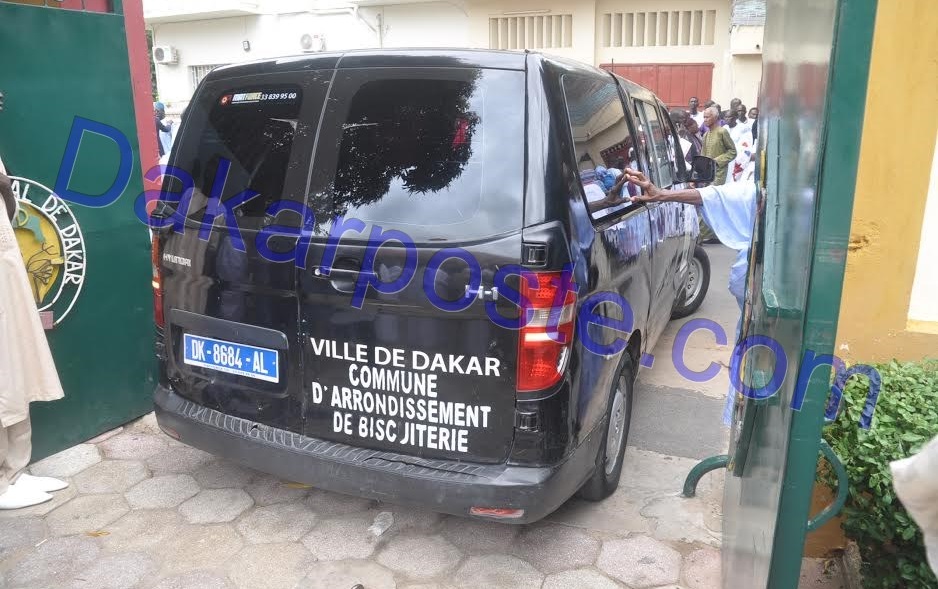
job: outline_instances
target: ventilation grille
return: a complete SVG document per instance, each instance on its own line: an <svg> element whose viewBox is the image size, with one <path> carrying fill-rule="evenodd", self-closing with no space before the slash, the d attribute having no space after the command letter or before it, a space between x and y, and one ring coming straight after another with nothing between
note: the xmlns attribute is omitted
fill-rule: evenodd
<svg viewBox="0 0 938 589"><path fill-rule="evenodd" d="M511 50L530 49L551 49L572 47L572 14L548 14L550 15L493 17L489 19L489 47L493 49Z"/></svg>
<svg viewBox="0 0 938 589"><path fill-rule="evenodd" d="M688 11L626 12L603 13L601 23L601 36L603 47L686 46L714 45L716 10L693 10Z"/></svg>
<svg viewBox="0 0 938 589"><path fill-rule="evenodd" d="M190 66L189 69L190 77L193 91L197 88L199 84L206 75L216 68L227 64L214 64L212 65L204 65Z"/></svg>

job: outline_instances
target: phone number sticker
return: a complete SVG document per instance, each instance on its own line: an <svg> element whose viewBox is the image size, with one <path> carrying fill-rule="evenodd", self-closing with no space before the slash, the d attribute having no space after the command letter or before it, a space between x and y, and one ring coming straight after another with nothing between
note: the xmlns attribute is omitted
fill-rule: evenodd
<svg viewBox="0 0 938 589"><path fill-rule="evenodd" d="M245 93L236 93L223 96L220 101L223 106L229 104L243 104L256 103L266 101L274 101L295 100L299 97L297 92L247 92Z"/></svg>

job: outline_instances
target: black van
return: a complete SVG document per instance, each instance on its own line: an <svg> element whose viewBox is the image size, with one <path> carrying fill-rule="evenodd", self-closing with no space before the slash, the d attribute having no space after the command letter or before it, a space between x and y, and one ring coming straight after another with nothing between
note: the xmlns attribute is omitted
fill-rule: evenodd
<svg viewBox="0 0 938 589"><path fill-rule="evenodd" d="M638 187L618 180L623 165L643 169L660 187L682 182L689 176L667 109L650 91L601 70L540 54L465 50L336 52L216 68L200 85L184 118L151 222L155 228L153 263L160 380L154 395L158 421L168 436L289 480L308 482L320 488L451 513L523 523L543 518L575 493L598 501L617 488L630 421L633 380L644 352L651 349L676 308L700 303L686 300L688 270L698 234L695 208L678 204L631 204Z"/></svg>

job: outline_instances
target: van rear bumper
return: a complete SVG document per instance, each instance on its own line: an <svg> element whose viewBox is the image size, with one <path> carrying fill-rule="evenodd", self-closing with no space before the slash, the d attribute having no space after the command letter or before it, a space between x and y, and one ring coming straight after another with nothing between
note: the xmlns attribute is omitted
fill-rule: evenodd
<svg viewBox="0 0 938 589"><path fill-rule="evenodd" d="M536 521L551 513L572 496L592 473L601 437L595 430L563 462L547 467L528 467L503 464L483 464L424 458L357 447L311 437L225 414L195 403L162 386L157 386L155 393L155 412L160 427L177 433L181 442L287 480L311 484L318 488L468 517L470 507L524 509L523 517L502 521L519 524Z"/></svg>

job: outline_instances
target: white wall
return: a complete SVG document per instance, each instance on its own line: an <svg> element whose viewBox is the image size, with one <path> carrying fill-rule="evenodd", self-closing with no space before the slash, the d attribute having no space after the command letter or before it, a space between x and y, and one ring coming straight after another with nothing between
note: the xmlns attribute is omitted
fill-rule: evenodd
<svg viewBox="0 0 938 589"><path fill-rule="evenodd" d="M762 71L762 47L764 35L764 27L750 26L734 26L730 34L730 50L731 56L730 87L733 96L740 98L747 107L757 106L757 101Z"/></svg>
<svg viewBox="0 0 938 589"><path fill-rule="evenodd" d="M190 66L229 64L267 58L301 54L300 38L304 33L324 35L328 50L339 50L377 46L377 33L361 20L347 13L318 15L304 13L292 14L247 16L194 21L151 24L155 45L168 45L178 49L178 64L157 64L156 70L159 95L171 114L180 111L191 97L193 90L190 71ZM361 10L361 18L366 19L374 26L376 22L374 11ZM246 40L250 42L250 51L244 52L242 44Z"/></svg>
<svg viewBox="0 0 938 589"><path fill-rule="evenodd" d="M152 25L154 46L171 46L177 49L179 62L171 65L156 64L156 74L160 100L167 104L171 111L178 102L188 102L192 92L189 66L234 63L256 58L256 54L244 52L240 44L246 37L246 30L256 17L236 17L212 20L159 24Z"/></svg>
<svg viewBox="0 0 938 589"><path fill-rule="evenodd" d="M594 53L593 48L595 35L596 5L595 0L577 1L537 0L516 0L499 2L472 2L468 7L470 22L470 46L489 48L489 18L504 16L508 13L537 13L561 15L566 14L572 15L572 46L564 48L559 47L543 49L546 53L577 60L594 65ZM529 49L542 49L532 47Z"/></svg>
<svg viewBox="0 0 938 589"><path fill-rule="evenodd" d="M728 68L730 17L730 0L599 0L596 13L595 63L670 63L714 63L711 98L728 103L732 90ZM716 11L712 45L619 47L604 47L601 31L603 14L608 13L675 11L701 11L705 13L712 10Z"/></svg>
<svg viewBox="0 0 938 589"><path fill-rule="evenodd" d="M234 63L302 53L299 40L304 33L325 35L328 50L379 47L466 47L489 48L489 19L511 13L572 15L572 46L561 48L531 48L596 65L613 61L620 63L714 63L712 98L727 104L731 96L739 96L748 105L754 105L760 72L758 55L750 54L757 34L753 27L737 27L731 44L729 20L730 0L501 0L469 0L463 3L434 2L361 8L358 18L348 13L330 14L314 13L256 15L170 23L153 23L154 44L175 46L179 54L179 64L156 66L160 96L171 113L183 108L193 93L189 66ZM701 46L604 47L601 37L602 15L606 12L667 11L716 10L714 44ZM251 44L250 52L243 51L241 43L246 40ZM377 32L383 21L383 36Z"/></svg>
<svg viewBox="0 0 938 589"><path fill-rule="evenodd" d="M733 26L730 37L730 50L735 55L761 55L764 32L764 27L760 26Z"/></svg>
<svg viewBox="0 0 938 589"><path fill-rule="evenodd" d="M762 71L762 60L761 55L737 55L732 57L732 65L731 95L721 102L728 109L730 97L739 97L748 108L756 107Z"/></svg>
<svg viewBox="0 0 938 589"><path fill-rule="evenodd" d="M376 20L372 11L361 10L359 19L348 13L314 15L310 14L283 15L279 17L279 25L276 34L280 41L278 56L301 54L302 50L299 40L303 34L319 34L325 38L327 50L344 50L378 46L377 32L368 26L376 28Z"/></svg>
<svg viewBox="0 0 938 589"><path fill-rule="evenodd" d="M441 3L417 4L387 6L380 9L384 24L383 46L388 48L417 47L462 47L471 46L469 34L469 18L461 9L451 4Z"/></svg>
<svg viewBox="0 0 938 589"><path fill-rule="evenodd" d="M938 261L938 211L938 138L936 144L922 228L920 246L908 318L913 321L934 323L938 325Z"/></svg>

